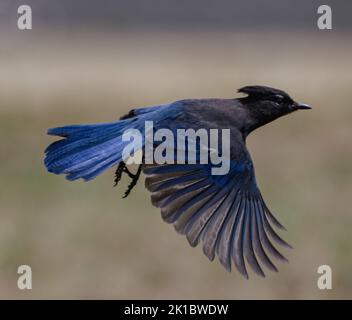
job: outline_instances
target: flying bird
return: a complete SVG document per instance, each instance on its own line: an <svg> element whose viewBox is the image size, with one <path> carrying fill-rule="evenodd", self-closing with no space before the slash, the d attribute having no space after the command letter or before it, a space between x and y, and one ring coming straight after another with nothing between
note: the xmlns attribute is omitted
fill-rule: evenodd
<svg viewBox="0 0 352 320"><path fill-rule="evenodd" d="M116 166L115 185L125 173L131 178L131 182L125 194L126 197L136 184L141 173L146 174L145 186L151 193L152 204L160 209L163 220L173 225L179 234L184 234L192 247L202 243L204 253L211 261L217 256L221 264L230 272L233 264L244 277L248 278L248 265L257 274L264 277L263 265L271 271L278 271L272 260L272 256L281 261L288 261L273 244L275 243L284 247L291 247L277 233L274 228L285 229L269 210L263 199L257 184L252 160L246 146L246 138L254 130L280 117L298 110L311 109L308 105L296 102L284 91L266 86L246 86L238 90L244 97L229 99L187 99L161 105L134 109L114 122L98 124L71 125L48 129L48 135L63 137L49 145L45 151L45 165L48 171L57 174L65 174L67 179L71 181L78 179L91 180L109 168ZM130 171L122 155L126 143L121 136L128 129L138 129L143 133L145 121L153 121L154 129L166 128L175 133L178 128L191 129L230 129L230 164L228 173L224 175L216 175L212 174L210 165L201 163L151 164L141 163L136 173ZM143 139L141 150L145 152Z"/></svg>

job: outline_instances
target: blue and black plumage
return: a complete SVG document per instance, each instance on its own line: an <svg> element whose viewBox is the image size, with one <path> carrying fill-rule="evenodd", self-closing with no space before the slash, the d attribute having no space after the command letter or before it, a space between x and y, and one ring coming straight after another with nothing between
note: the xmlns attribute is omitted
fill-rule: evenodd
<svg viewBox="0 0 352 320"><path fill-rule="evenodd" d="M299 109L310 109L307 105L294 102L285 91L263 86L247 86L238 91L247 95L243 98L231 99L190 99L153 107L134 109L117 121L105 124L75 125L49 129L48 134L64 138L51 144L46 150L45 164L49 172L57 174L65 174L68 180L83 179L87 181L92 179L109 168L117 166L115 182L119 181L122 174L127 173L133 180L126 194L126 197L136 183L141 171L146 175L145 186L151 193L152 204L161 209L162 218L168 223L172 223L177 231L186 236L191 246L195 246L202 241L204 254L212 261L217 255L222 265L230 272L232 263L244 277L248 277L247 269L248 265L259 275L264 276L262 265L273 271L278 271L270 257L283 261L288 261L276 248L273 242L286 247L290 247L276 232L273 227L284 229L268 209L262 197L256 182L253 163L246 147L246 138L250 132L276 119ZM153 121L155 130L165 128L175 131L179 128L191 129L230 129L230 169L227 175L213 175L209 164L142 164L136 174L130 173L122 158L122 152L127 143L122 140L122 133L127 129L140 129L143 133L145 121Z"/></svg>

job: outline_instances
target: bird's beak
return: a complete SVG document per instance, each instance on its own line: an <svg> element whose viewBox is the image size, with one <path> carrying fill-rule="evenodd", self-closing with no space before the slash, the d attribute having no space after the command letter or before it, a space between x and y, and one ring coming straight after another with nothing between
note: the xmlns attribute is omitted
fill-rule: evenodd
<svg viewBox="0 0 352 320"><path fill-rule="evenodd" d="M297 102L293 104L293 107L298 110L305 110L312 109L309 105L302 103L297 103Z"/></svg>

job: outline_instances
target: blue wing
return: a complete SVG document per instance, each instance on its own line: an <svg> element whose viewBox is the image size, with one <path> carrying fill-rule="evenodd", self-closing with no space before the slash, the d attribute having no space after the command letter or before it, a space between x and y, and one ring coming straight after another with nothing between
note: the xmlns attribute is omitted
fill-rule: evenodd
<svg viewBox="0 0 352 320"><path fill-rule="evenodd" d="M258 275L265 276L260 262L272 271L278 271L270 259L270 255L282 261L288 261L272 244L272 240L285 247L291 247L274 231L272 224L281 229L285 229L272 215L265 204L256 183L253 166L251 160L239 163L232 160L230 172L225 176L219 176L211 175L211 166L198 164L170 165L151 165L144 168L146 176L146 187L151 193L152 204L161 209L162 218L168 223L172 223L177 231L186 236L191 246L195 246L202 241L204 254L212 261L216 254L223 266L230 272L232 261L238 270L244 277L248 278L246 262Z"/></svg>

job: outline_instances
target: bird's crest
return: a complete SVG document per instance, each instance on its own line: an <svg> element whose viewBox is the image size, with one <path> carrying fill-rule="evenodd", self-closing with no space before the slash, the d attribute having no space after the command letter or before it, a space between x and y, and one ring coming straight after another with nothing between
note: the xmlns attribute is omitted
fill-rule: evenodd
<svg viewBox="0 0 352 320"><path fill-rule="evenodd" d="M252 85L248 86L246 86L239 89L238 90L239 93L243 93L246 94L251 97L263 97L267 96L280 95L284 97L289 97L287 93L281 90L266 86Z"/></svg>

